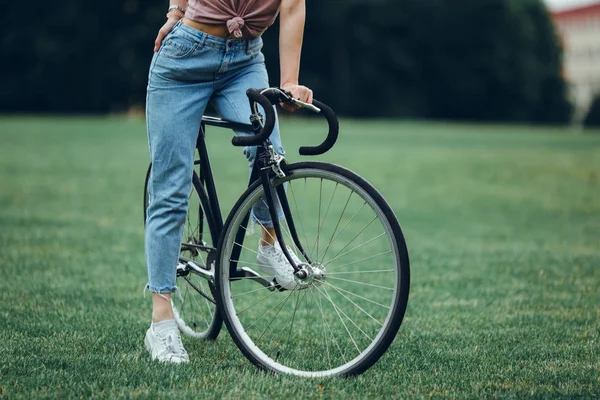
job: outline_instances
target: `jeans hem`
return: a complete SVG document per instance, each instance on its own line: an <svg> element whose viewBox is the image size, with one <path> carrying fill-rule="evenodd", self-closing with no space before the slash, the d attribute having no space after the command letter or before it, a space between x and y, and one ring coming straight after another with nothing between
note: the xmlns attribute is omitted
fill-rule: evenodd
<svg viewBox="0 0 600 400"><path fill-rule="evenodd" d="M170 286L160 287L152 286L149 284L147 284L144 289L144 293L147 290L151 292L151 293L164 294L171 294L175 292L178 288L175 286Z"/></svg>

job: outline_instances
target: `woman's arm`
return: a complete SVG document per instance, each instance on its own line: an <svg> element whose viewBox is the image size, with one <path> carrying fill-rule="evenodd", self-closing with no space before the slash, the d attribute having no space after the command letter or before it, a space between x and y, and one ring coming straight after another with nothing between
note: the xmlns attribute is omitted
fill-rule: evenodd
<svg viewBox="0 0 600 400"><path fill-rule="evenodd" d="M158 51L165 36L172 30L174 26L184 15L184 13L178 9L169 9L167 15L167 21L159 31L156 40L155 38L154 52ZM179 6L183 10L187 9L187 0L170 0L170 6L173 5Z"/></svg>
<svg viewBox="0 0 600 400"><path fill-rule="evenodd" d="M280 35L279 40L280 62L281 77L280 84L281 88L291 93L293 97L305 102L312 103L312 98L313 94L311 90L304 86L299 85L299 76L300 60L305 20L305 0L282 0L280 11ZM289 105L282 105L291 112L294 108Z"/></svg>

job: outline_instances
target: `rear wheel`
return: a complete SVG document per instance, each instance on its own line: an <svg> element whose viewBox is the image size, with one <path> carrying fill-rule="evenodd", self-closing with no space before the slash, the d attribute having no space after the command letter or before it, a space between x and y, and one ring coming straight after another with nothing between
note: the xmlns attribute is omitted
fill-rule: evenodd
<svg viewBox="0 0 600 400"><path fill-rule="evenodd" d="M244 227L254 204L263 201L263 187L258 184L252 185L238 201L228 219L221 237L216 278L219 298L227 327L239 348L255 365L271 371L308 377L345 376L359 374L375 363L392 343L400 326L407 306L409 286L409 260L404 238L393 211L377 191L361 177L339 166L314 162L303 162L285 167L286 178L272 180L274 188L284 185L292 217L300 242L311 262L305 259L291 238L290 221L280 220L285 241L300 258L308 276L304 279L296 278L297 284L293 290L280 290L276 285L268 285L274 278L262 270L257 259L257 246L261 230Z"/></svg>
<svg viewBox="0 0 600 400"><path fill-rule="evenodd" d="M189 197L188 212L186 216L176 280L179 292L172 295L173 310L175 315L175 319L181 331L189 336L205 340L213 340L217 338L222 326L222 318L217 309L214 298L215 289L213 281L206 272L210 272L209 265L216 255L215 245L218 239L216 233L211 231L207 213L206 213L199 194L203 189L198 182L199 166L195 164L193 184ZM144 220L149 199L147 187L151 169L150 167L147 174L144 196Z"/></svg>

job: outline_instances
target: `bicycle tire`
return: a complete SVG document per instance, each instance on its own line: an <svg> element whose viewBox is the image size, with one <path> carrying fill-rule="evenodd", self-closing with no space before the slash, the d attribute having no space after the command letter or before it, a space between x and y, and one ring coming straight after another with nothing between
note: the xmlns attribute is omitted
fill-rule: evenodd
<svg viewBox="0 0 600 400"><path fill-rule="evenodd" d="M279 373L309 377L352 376L360 374L375 364L390 346L397 334L407 307L410 282L410 272L408 252L400 226L391 208L375 188L358 175L340 166L318 162L302 162L284 166L285 178L271 180L274 187L285 183L291 210L296 209L292 216L306 251L312 254L313 265L322 267L326 277L298 290L269 290L255 284L256 279L245 279L238 277L233 269L247 264L260 271L260 266L251 260L254 252L245 239L239 244L238 230L251 231L243 226L254 203L262 199L264 190L258 181L252 184L235 204L225 224L218 246L216 280L218 301L224 321L234 341L243 354L255 365L262 369ZM335 243L341 235L343 239L352 235L344 232L353 223L360 227L370 218L369 209L374 216L373 220L344 247ZM327 216L342 208L346 195L336 198L338 190L349 194L335 228L325 228ZM346 258L344 262L354 260L346 265L338 265L344 257L360 257L388 244L390 253L381 253L357 261L352 258ZM348 251L348 247L355 239L377 234L382 228L384 234ZM367 260L377 258L388 267L363 270ZM330 238L326 249L319 254L320 233ZM306 323L294 328L295 317L302 318L300 308L306 309ZM339 278L342 274L361 274L361 281ZM292 244L289 225L282 220L283 230L287 232L286 244ZM305 197L298 200L295 192L304 185ZM316 310L317 322L311 327L310 310ZM345 213L359 206L359 210L349 220ZM328 202L323 203L324 192L328 190L333 193ZM330 248L338 253L331 259L324 261ZM360 293L370 289L370 294L352 293L342 285ZM379 299L385 296L390 295L387 303ZM316 244L310 245L313 239L316 230ZM311 188L315 182L320 184L320 188ZM343 328L329 324L337 321ZM312 228L304 226L304 221L312 224ZM309 216L318 212L317 220ZM234 249L240 254L233 259ZM270 278L263 273L263 282ZM354 346L358 355L352 357ZM318 203L314 200L318 191ZM326 185L335 189L324 189ZM394 288L388 287L390 280ZM257 311L261 307L268 311Z"/></svg>
<svg viewBox="0 0 600 400"><path fill-rule="evenodd" d="M214 301L216 292L214 282L210 282L203 276L191 270L187 274L181 275L179 270L176 280L179 293L172 294L172 302L175 319L181 332L188 336L204 340L216 340L222 328L222 318L217 306L210 301ZM210 213L205 212L207 201L203 189L199 184L197 167L200 163L196 161L184 231L179 262L185 264L189 260L196 261L200 264L208 265L207 254L203 255L203 251L191 246L201 244L213 248L218 239L214 226L210 220ZM148 198L148 183L151 171L151 164L147 171L144 189L144 224L147 216ZM210 243L206 243L207 233ZM203 219L198 218L203 214Z"/></svg>

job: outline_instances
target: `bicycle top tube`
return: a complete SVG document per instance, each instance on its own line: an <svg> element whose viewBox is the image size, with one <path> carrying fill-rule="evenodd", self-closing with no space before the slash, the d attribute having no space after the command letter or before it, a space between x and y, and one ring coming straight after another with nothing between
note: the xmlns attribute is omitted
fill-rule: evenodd
<svg viewBox="0 0 600 400"><path fill-rule="evenodd" d="M239 132L250 133L254 133L254 129L252 125L248 124L238 123L240 122L234 122L211 116L202 116L202 122L206 125L224 128L231 129Z"/></svg>

